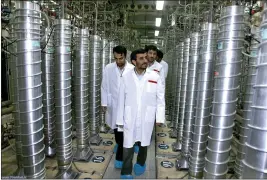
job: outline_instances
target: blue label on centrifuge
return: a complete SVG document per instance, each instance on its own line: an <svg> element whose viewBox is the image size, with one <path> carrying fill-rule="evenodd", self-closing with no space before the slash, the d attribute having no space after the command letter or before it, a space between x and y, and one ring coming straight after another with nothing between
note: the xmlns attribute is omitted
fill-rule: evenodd
<svg viewBox="0 0 267 180"><path fill-rule="evenodd" d="M263 40L267 39L267 29L263 28L261 31L261 35L262 39Z"/></svg>
<svg viewBox="0 0 267 180"><path fill-rule="evenodd" d="M54 52L54 48L49 47L48 49L47 47L47 52L49 53L53 53Z"/></svg>
<svg viewBox="0 0 267 180"><path fill-rule="evenodd" d="M250 55L251 53L251 56L256 57L257 55L257 51L251 51Z"/></svg>
<svg viewBox="0 0 267 180"><path fill-rule="evenodd" d="M217 49L218 47L218 51L219 50L223 49L223 42L218 42Z"/></svg>
<svg viewBox="0 0 267 180"><path fill-rule="evenodd" d="M70 52L70 47L67 47L66 50L68 52Z"/></svg>
<svg viewBox="0 0 267 180"><path fill-rule="evenodd" d="M40 47L40 42L38 41L32 41L32 46L35 47Z"/></svg>

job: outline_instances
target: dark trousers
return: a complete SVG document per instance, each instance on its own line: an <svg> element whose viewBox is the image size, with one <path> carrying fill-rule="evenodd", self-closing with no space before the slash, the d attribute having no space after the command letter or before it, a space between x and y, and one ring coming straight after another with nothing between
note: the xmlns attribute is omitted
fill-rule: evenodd
<svg viewBox="0 0 267 180"><path fill-rule="evenodd" d="M134 147L132 148L123 148L123 166L121 171L121 175L128 175L132 174L132 170L133 166L132 162L134 154ZM146 161L147 155L147 146L143 147L142 147L140 142L138 142L139 150L137 158L137 164L144 166Z"/></svg>
<svg viewBox="0 0 267 180"><path fill-rule="evenodd" d="M115 140L118 145L117 151L116 154L116 160L121 161L123 160L123 132L119 132L117 131L119 130L115 129L114 128Z"/></svg>

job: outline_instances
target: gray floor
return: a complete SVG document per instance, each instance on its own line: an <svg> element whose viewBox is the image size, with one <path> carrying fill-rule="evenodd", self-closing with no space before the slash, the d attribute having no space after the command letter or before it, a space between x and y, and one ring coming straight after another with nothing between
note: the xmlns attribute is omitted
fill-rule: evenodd
<svg viewBox="0 0 267 180"><path fill-rule="evenodd" d="M135 176L133 171L133 175L135 179L156 179L156 168L155 151L155 137L153 134L153 139L151 144L148 149L147 161L146 162L147 167L146 171L143 175L139 176ZM105 173L103 179L120 179L120 170L114 168L115 154L113 154L113 156ZM135 154L133 162L134 164L136 161L136 159L137 155Z"/></svg>

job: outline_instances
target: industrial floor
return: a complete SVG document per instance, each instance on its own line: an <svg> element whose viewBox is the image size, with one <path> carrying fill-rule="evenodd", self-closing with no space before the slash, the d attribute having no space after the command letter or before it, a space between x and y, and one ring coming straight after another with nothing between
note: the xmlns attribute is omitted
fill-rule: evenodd
<svg viewBox="0 0 267 180"><path fill-rule="evenodd" d="M154 132L152 141L151 145L148 150L147 165L147 169L145 173L141 176L134 178L139 179L188 179L188 175L187 171L177 171L175 167L175 161L179 153L172 151L171 144L176 140L169 138L169 133L170 129L166 127L156 127ZM114 146L115 144L114 135L110 133L106 134L99 134L103 138L103 142L98 146L90 146L94 152L94 156L100 156L104 157L104 161L102 163L94 162L92 159L88 162L73 162L73 170L81 173L80 174L79 179L120 179L120 170L114 168L115 155L113 152ZM15 172L17 168L16 163L16 159L14 146L10 146L2 151L2 166L1 168L2 178L10 176ZM46 158L46 179L53 179L57 173L57 165L56 158ZM164 145L165 143L165 148L162 149L158 148L159 144ZM162 165L162 162L169 165L164 168ZM73 147L75 147L76 141L74 138L73 143ZM104 143L109 141L108 146ZM134 160L136 160L136 154Z"/></svg>

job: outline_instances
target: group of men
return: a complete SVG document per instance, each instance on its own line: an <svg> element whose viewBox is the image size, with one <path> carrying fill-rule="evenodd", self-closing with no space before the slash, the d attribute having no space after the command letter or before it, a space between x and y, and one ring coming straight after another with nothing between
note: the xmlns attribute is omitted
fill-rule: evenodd
<svg viewBox="0 0 267 180"><path fill-rule="evenodd" d="M165 78L167 77L168 69L168 64L162 60L163 54L156 46L150 45L145 47L145 49L139 49L132 52L130 58L131 63L126 61L127 49L122 46L117 46L113 48L113 53L115 62L108 64L103 71L103 76L101 88L101 103L102 109L105 113L106 124L112 129L114 130L115 138L117 144L116 153L115 168L121 169L121 179L133 179L132 172L132 168L137 176L141 175L145 172L146 168L147 148L150 144L153 130L155 124L165 124ZM138 153L136 162L133 169L132 159L133 161L134 152Z"/></svg>

